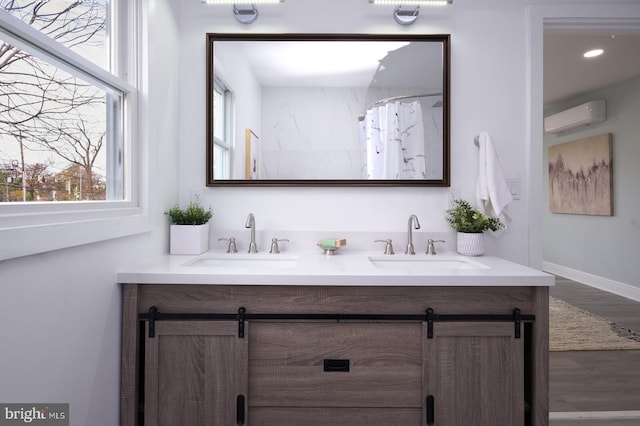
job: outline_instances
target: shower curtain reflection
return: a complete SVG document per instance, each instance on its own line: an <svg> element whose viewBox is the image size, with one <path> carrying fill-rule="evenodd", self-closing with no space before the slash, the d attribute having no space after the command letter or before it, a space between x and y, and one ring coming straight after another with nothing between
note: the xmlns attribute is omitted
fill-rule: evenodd
<svg viewBox="0 0 640 426"><path fill-rule="evenodd" d="M360 131L363 156L363 179L392 179L399 180L430 179L442 177L441 163L430 164L428 157L436 158L437 152L429 152L437 149L431 141L442 141L442 107L441 96L430 96L424 105L419 101L392 101L373 106L367 111L360 123Z"/></svg>

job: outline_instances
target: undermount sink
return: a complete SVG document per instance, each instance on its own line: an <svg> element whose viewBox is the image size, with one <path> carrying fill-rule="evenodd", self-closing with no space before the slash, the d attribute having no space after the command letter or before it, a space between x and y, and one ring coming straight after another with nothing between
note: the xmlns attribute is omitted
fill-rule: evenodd
<svg viewBox="0 0 640 426"><path fill-rule="evenodd" d="M460 256L447 256L443 255L427 256L423 256L417 255L413 256L399 255L391 256L370 256L368 259L374 267L384 269L391 269L401 271L409 271L414 272L440 270L454 270L477 269L489 269L489 267L472 259Z"/></svg>
<svg viewBox="0 0 640 426"><path fill-rule="evenodd" d="M194 267L199 267L214 268L218 270L223 269L283 269L296 268L299 257L277 254L267 254L263 255L259 254L228 254L226 255L200 257L186 263L185 266Z"/></svg>

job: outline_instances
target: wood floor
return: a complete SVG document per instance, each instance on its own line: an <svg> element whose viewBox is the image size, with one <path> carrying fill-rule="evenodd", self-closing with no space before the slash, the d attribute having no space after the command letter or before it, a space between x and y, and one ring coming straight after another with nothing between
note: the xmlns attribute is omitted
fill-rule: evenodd
<svg viewBox="0 0 640 426"><path fill-rule="evenodd" d="M638 426L639 422L639 419L615 420L605 420L599 419L597 420L553 420L550 422L550 426Z"/></svg>
<svg viewBox="0 0 640 426"><path fill-rule="evenodd" d="M588 351L550 352L550 412L577 412L640 411L640 351ZM640 303L559 277L557 277L556 286L552 288L550 294L632 330L640 332ZM615 426L640 425L640 418L633 419L553 420L549 423L553 426L581 426L600 425Z"/></svg>

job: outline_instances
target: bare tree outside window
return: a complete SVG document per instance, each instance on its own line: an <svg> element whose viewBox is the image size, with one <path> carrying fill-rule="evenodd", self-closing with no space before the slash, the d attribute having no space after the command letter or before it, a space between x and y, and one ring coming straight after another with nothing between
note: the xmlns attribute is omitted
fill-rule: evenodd
<svg viewBox="0 0 640 426"><path fill-rule="evenodd" d="M0 202L63 201L106 200L110 174L107 167L110 115L114 110L113 105L123 102L119 93L102 88L49 62L46 57L37 57L4 40L0 31ZM106 0L98 1L45 0L36 1L0 0L0 13L9 13L60 43L104 67L108 64L107 13Z"/></svg>

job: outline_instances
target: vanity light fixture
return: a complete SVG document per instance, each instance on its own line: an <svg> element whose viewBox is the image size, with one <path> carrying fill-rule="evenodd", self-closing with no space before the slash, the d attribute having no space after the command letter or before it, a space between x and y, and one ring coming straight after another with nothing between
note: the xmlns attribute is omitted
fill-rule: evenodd
<svg viewBox="0 0 640 426"><path fill-rule="evenodd" d="M409 25L416 21L419 14L419 10L420 6L445 6L452 3L454 0L369 0L369 3L377 5L394 5L396 6L393 12L393 16L396 22L401 25Z"/></svg>
<svg viewBox="0 0 640 426"><path fill-rule="evenodd" d="M222 5L233 4L233 13L236 20L241 23L246 24L250 24L256 21L258 17L258 11L255 5L258 4L271 4L282 3L286 0L250 0L250 3L240 3L244 0L201 0L202 3L210 5Z"/></svg>

